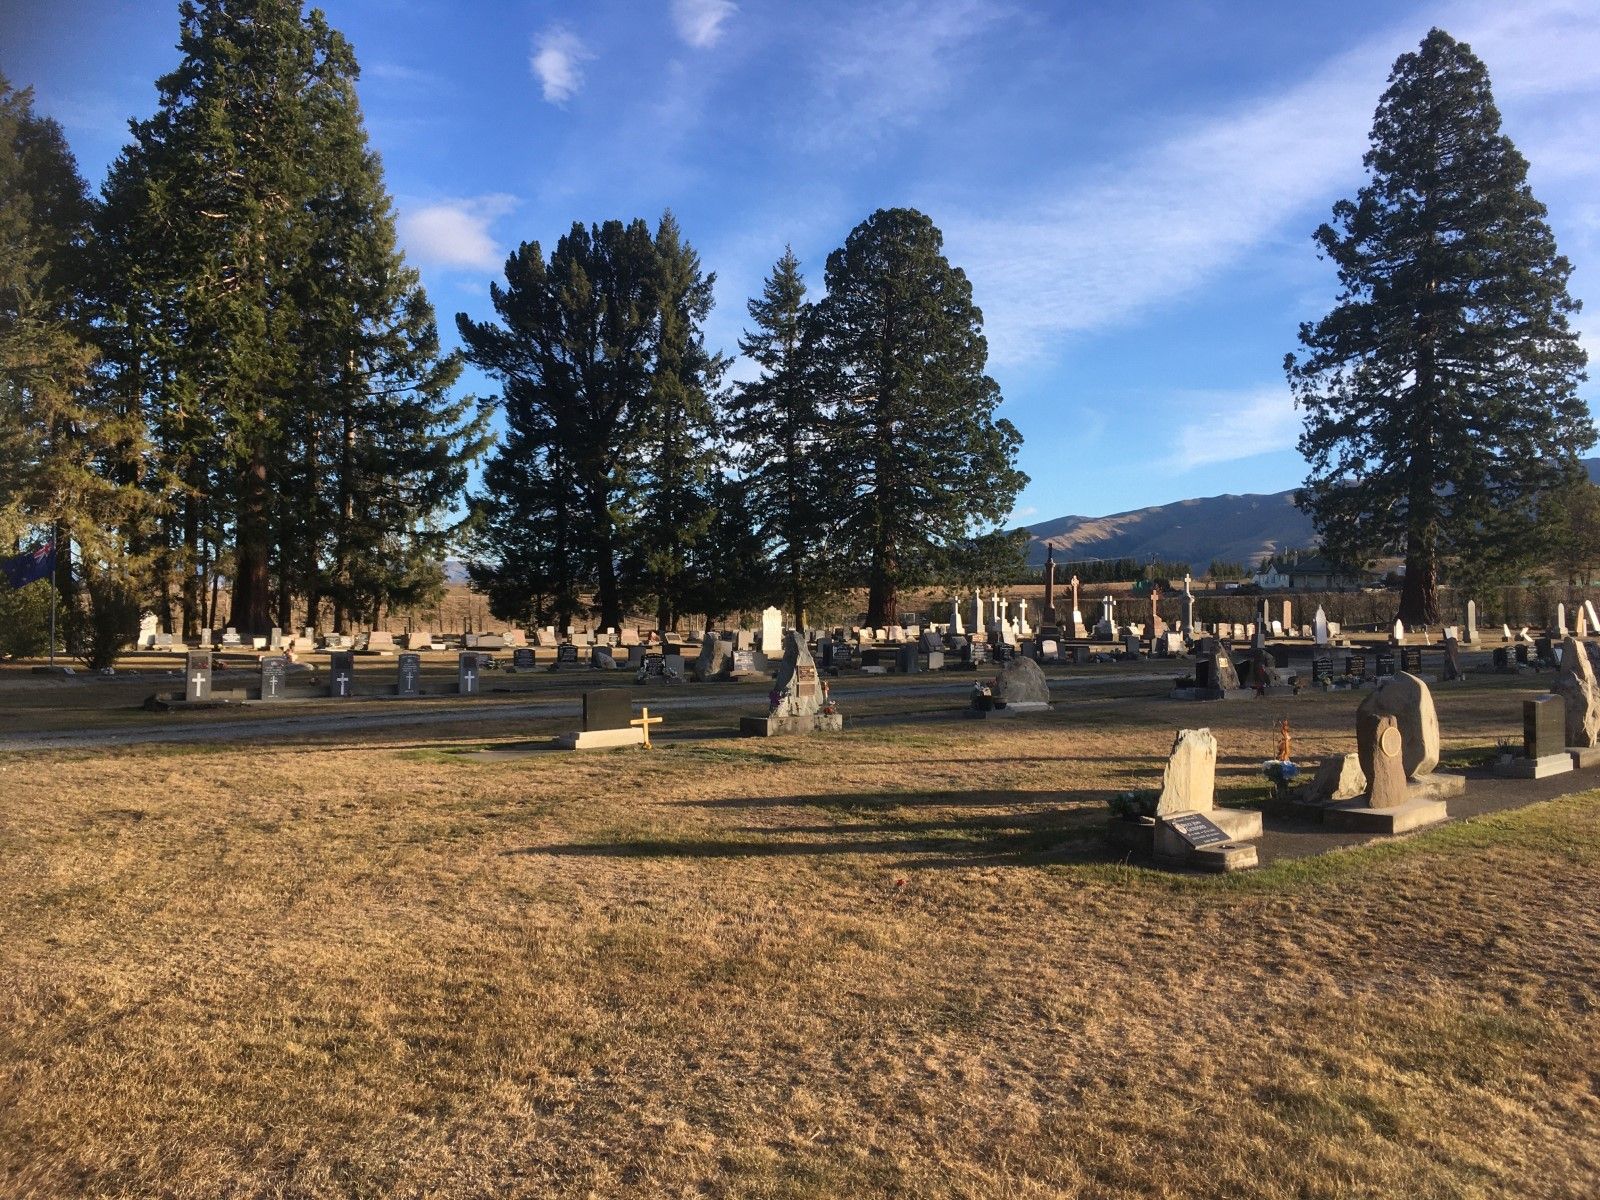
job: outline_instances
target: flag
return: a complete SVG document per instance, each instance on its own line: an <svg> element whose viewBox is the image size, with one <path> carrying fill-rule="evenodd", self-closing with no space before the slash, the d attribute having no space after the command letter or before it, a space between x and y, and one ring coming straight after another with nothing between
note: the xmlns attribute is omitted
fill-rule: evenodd
<svg viewBox="0 0 1600 1200"><path fill-rule="evenodd" d="M21 588L32 582L53 577L55 570L55 543L44 544L33 550L11 558L0 559L0 570L13 590Z"/></svg>

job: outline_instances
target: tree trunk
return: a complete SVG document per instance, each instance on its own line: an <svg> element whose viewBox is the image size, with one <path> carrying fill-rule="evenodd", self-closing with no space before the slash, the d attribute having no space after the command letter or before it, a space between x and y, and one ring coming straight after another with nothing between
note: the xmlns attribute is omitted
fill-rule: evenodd
<svg viewBox="0 0 1600 1200"><path fill-rule="evenodd" d="M199 531L198 496L202 493L197 490L185 498L183 521L183 547L179 557L182 618L181 641L194 642L197 632L197 624L204 619L202 598L199 592L200 580L195 568L200 556L198 551ZM191 486L196 486L192 470L190 476Z"/></svg>
<svg viewBox="0 0 1600 1200"><path fill-rule="evenodd" d="M267 514L267 466L263 455L256 449L243 474L238 520L236 563L231 605L232 623L242 638L267 635L271 628L269 573L268 569L269 537Z"/></svg>

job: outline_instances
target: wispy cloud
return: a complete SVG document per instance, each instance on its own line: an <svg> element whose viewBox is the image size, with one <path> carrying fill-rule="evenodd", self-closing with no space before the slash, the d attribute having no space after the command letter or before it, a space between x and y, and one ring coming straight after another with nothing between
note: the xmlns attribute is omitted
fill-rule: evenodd
<svg viewBox="0 0 1600 1200"><path fill-rule="evenodd" d="M1286 384L1235 392L1187 392L1174 399L1188 410L1186 418L1177 426L1164 467L1175 473L1294 448L1302 422Z"/></svg>
<svg viewBox="0 0 1600 1200"><path fill-rule="evenodd" d="M827 147L841 141L878 139L914 123L956 93L969 65L977 60L970 43L989 27L1008 16L1008 6L985 0L898 0L861 5L852 18L822 32L827 40L815 55L815 101L806 114L805 137L816 146Z"/></svg>
<svg viewBox="0 0 1600 1200"><path fill-rule="evenodd" d="M1066 335L1115 327L1153 307L1187 295L1265 240L1283 236L1291 218L1303 217L1358 182L1370 119L1394 58L1418 42L1416 25L1409 22L1334 58L1295 87L1194 123L1088 179L1061 179L1053 187L984 214L955 214L942 221L953 258L973 276L996 361L1016 363L1049 354ZM1506 8L1482 4L1455 5L1443 23L1488 58L1497 92L1509 96L1590 87L1600 78L1600 9L1563 0ZM1552 45L1576 48L1558 51L1546 74L1546 53Z"/></svg>
<svg viewBox="0 0 1600 1200"><path fill-rule="evenodd" d="M516 197L501 192L482 196L440 201L412 208L403 206L398 225L401 239L411 257L425 265L449 269L499 270L504 254L488 230L494 220L515 208L519 202Z"/></svg>
<svg viewBox="0 0 1600 1200"><path fill-rule="evenodd" d="M696 48L708 48L716 44L724 34L724 25L737 10L737 5L731 0L672 0L671 10L673 22L680 37L688 44Z"/></svg>
<svg viewBox="0 0 1600 1200"><path fill-rule="evenodd" d="M530 68L540 82L544 100L561 105L578 91L583 81L582 64L593 58L592 54L575 34L561 26L554 26L535 37Z"/></svg>

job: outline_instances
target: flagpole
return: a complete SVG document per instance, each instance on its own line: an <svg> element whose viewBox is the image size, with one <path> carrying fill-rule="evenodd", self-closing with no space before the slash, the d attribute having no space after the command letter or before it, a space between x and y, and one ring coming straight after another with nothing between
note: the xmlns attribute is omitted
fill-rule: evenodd
<svg viewBox="0 0 1600 1200"><path fill-rule="evenodd" d="M56 659L57 602L58 593L57 584L57 549L56 540L58 536L58 528L57 523L52 521L52 530L51 615L50 640L50 665L54 667Z"/></svg>

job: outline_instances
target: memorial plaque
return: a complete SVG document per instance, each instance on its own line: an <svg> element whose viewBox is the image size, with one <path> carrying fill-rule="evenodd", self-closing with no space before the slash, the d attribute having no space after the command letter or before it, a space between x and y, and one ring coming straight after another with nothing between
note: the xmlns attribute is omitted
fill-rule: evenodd
<svg viewBox="0 0 1600 1200"><path fill-rule="evenodd" d="M731 673L735 675L742 674L753 674L757 672L755 650L742 650L736 649L732 655L732 666Z"/></svg>
<svg viewBox="0 0 1600 1200"><path fill-rule="evenodd" d="M513 666L519 670L530 670L535 668L535 657L533 649L528 647L518 647L513 649Z"/></svg>
<svg viewBox="0 0 1600 1200"><path fill-rule="evenodd" d="M484 656L476 651L461 652L458 659L458 692L462 695L479 695Z"/></svg>
<svg viewBox="0 0 1600 1200"><path fill-rule="evenodd" d="M193 651L186 654L185 687L185 700L191 702L210 700L212 692L212 659L210 651Z"/></svg>
<svg viewBox="0 0 1600 1200"><path fill-rule="evenodd" d="M1334 664L1331 656L1321 656L1313 658L1312 671L1313 683L1319 683L1334 678Z"/></svg>
<svg viewBox="0 0 1600 1200"><path fill-rule="evenodd" d="M1422 667L1422 651L1420 647L1404 647L1401 652L1402 671L1413 674L1420 674Z"/></svg>
<svg viewBox="0 0 1600 1200"><path fill-rule="evenodd" d="M1192 847L1200 847L1230 841L1229 836L1218 826L1202 813L1192 812L1177 815L1166 819L1166 824L1177 833Z"/></svg>
<svg viewBox="0 0 1600 1200"><path fill-rule="evenodd" d="M286 685L287 659L284 655L268 655L260 659L260 698L264 701L275 701L284 699Z"/></svg>
<svg viewBox="0 0 1600 1200"><path fill-rule="evenodd" d="M583 694L583 731L611 730L628 728L632 719L632 694L625 690L614 688L588 691Z"/></svg>
<svg viewBox="0 0 1600 1200"><path fill-rule="evenodd" d="M968 643L963 655L965 663L975 666L981 665L990 661L988 643L974 641Z"/></svg>
<svg viewBox="0 0 1600 1200"><path fill-rule="evenodd" d="M1358 679L1366 676L1367 667L1365 655L1346 655L1346 673Z"/></svg>
<svg viewBox="0 0 1600 1200"><path fill-rule="evenodd" d="M329 696L337 698L349 698L353 695L354 679L354 654L349 651L337 651L330 654Z"/></svg>
<svg viewBox="0 0 1600 1200"><path fill-rule="evenodd" d="M414 697L420 695L420 654L407 652L399 654L397 666L397 675L396 694L400 696Z"/></svg>
<svg viewBox="0 0 1600 1200"><path fill-rule="evenodd" d="M1392 651L1380 650L1376 655L1376 674L1378 678L1392 677L1395 673L1395 659Z"/></svg>

